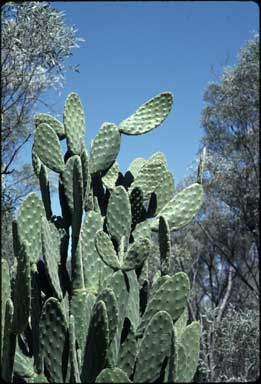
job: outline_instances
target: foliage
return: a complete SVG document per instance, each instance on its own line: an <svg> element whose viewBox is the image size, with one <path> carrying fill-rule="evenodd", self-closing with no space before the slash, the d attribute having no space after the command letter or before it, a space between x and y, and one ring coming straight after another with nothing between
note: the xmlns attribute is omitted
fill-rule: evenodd
<svg viewBox="0 0 261 384"><path fill-rule="evenodd" d="M209 307L203 326L204 342L209 354L204 360L205 372L196 377L197 381L235 380L240 376L241 380L255 380L259 375L256 362L259 351L256 343L252 344L251 358L254 363L248 373L242 361L249 362L249 350L240 346L232 329L236 330L242 326L244 318L256 316L259 297L259 270L258 266L260 253L259 234L259 177L258 158L259 94L258 90L259 78L259 36L255 36L240 50L238 62L234 67L225 69L223 75L217 82L209 84L204 95L205 105L202 115L202 125L205 132L201 143L207 147L204 175L204 187L205 195L202 207L194 222L173 236L173 244L172 267L174 271L185 271L189 275L192 287L192 294L189 300L189 315L191 319L197 318L201 313L204 317L206 302ZM194 174L182 183L183 187L189 185ZM238 321L237 326L232 319L232 312ZM233 306L233 311L229 309L229 305ZM231 329L228 323L231 319Z"/></svg>
<svg viewBox="0 0 261 384"><path fill-rule="evenodd" d="M18 163L18 155L31 137L33 126L31 120L33 107L38 103L43 92L51 88L59 88L64 83L64 61L72 55L72 48L78 47L77 41L81 39L75 37L76 29L65 24L63 14L57 11L47 2L7 2L2 6L1 11L2 32L1 37L1 81L2 157L1 175L5 175L5 182L8 188L12 189L12 205L16 206L20 199L24 197L36 184L36 180L32 178L34 172L27 164L21 169L21 159Z"/></svg>
<svg viewBox="0 0 261 384"><path fill-rule="evenodd" d="M1 146L1 177L2 185L1 208L2 251L9 261L13 260L13 252L11 242L11 224L14 212L20 202L30 191L38 189L38 181L34 174L31 164L25 162L23 152L30 142L33 131L32 114L35 107L41 102L47 107L51 107L50 103L44 103L42 99L44 92L52 88L57 89L63 85L66 68L63 63L72 55L71 51L74 47L78 47L77 43L80 39L76 37L76 29L65 24L63 13L59 12L48 2L39 2L21 1L19 2L6 2L1 8Z"/></svg>
<svg viewBox="0 0 261 384"><path fill-rule="evenodd" d="M203 307L201 317L204 324L204 330L202 336L202 347L200 357L199 372L201 373L199 382L255 382L259 376L259 371L260 367L259 362L260 337L259 328L259 311L255 309L237 310L230 303L222 320L218 323L215 322L216 317L212 309L206 306L203 313ZM210 365L208 361L213 358L213 373L209 369Z"/></svg>

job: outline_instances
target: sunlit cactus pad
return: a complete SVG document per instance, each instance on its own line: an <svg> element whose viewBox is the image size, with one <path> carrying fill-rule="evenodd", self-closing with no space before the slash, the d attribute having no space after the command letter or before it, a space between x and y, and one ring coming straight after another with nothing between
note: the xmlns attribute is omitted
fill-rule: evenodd
<svg viewBox="0 0 261 384"><path fill-rule="evenodd" d="M41 113L36 115L35 116L35 125L37 128L39 124L45 123L49 125L55 131L59 138L61 140L65 138L65 133L64 126L59 120L52 116L48 114Z"/></svg>
<svg viewBox="0 0 261 384"><path fill-rule="evenodd" d="M62 154L60 147L60 143L56 133L51 126L45 123L41 123L36 130L35 137L35 141L34 143L36 152L40 159L47 167L56 172L59 173L63 172L64 168L64 164Z"/></svg>
<svg viewBox="0 0 261 384"><path fill-rule="evenodd" d="M173 101L173 97L170 92L166 92L160 94L149 100L143 105L133 114L129 117L121 122L119 126L120 131L125 134L132 135L138 135L143 134L150 131L158 126L162 123L169 113L171 109Z"/></svg>
<svg viewBox="0 0 261 384"><path fill-rule="evenodd" d="M1 358L2 378L5 382L88 383L191 382L197 369L200 343L200 323L196 321L188 324L187 302L190 289L189 277L183 272L175 273L171 268L171 232L183 227L191 222L199 210L203 200L203 171L205 151L201 157L196 182L176 194L173 176L163 153L157 151L147 159L140 157L131 162L125 174L121 172L117 158L120 148L122 134L139 135L150 131L160 125L169 114L173 100L171 93L164 92L149 100L132 115L119 124L104 122L92 142L89 156L85 146L85 116L79 96L72 92L65 101L63 123L48 114L38 114L35 118L36 127L32 152L33 169L39 181L41 195L33 192L26 196L13 223L13 244L16 261L11 271L6 260L2 260L2 309ZM58 216L53 214L48 175L50 170L58 173L59 199L62 213ZM159 269L151 279L149 270L157 240L159 244ZM66 149L60 143L65 139Z"/></svg>
<svg viewBox="0 0 261 384"><path fill-rule="evenodd" d="M85 125L85 118L84 113L79 96L75 93L71 93L67 98L65 103L64 110L64 120L65 134L67 141L68 148L72 154L80 154L84 145Z"/></svg>

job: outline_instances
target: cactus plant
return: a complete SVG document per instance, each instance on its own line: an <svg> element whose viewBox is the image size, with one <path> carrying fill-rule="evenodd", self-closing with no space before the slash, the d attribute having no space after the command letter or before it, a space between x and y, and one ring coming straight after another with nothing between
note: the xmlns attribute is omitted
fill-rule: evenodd
<svg viewBox="0 0 261 384"><path fill-rule="evenodd" d="M105 122L92 142L90 156L85 147L85 119L81 102L77 94L71 93L65 102L63 123L48 114L35 115L35 133L32 155L33 168L39 180L42 200L34 192L25 197L13 226L14 249L17 261L16 273L10 273L7 262L2 259L2 338L1 351L2 379L13 382L89 382L168 382L191 381L196 369L199 350L200 325L197 321L187 325L186 305L189 292L189 280L186 274L178 273L171 276L169 270L171 251L170 233L188 224L200 208L203 196L202 181L204 153L200 162L197 182L175 195L174 190L174 180L163 154L158 151L148 159L138 158L131 163L125 175L120 172L116 158L120 149L121 135L140 135L150 131L162 123L170 111L173 99L171 92L164 92L145 103L133 114L117 125ZM149 294L148 273L148 263L152 250L152 231L158 232L160 251L160 271ZM47 168L59 174L59 194L62 216L54 216L52 212ZM66 138L68 151L63 155L60 143Z"/></svg>

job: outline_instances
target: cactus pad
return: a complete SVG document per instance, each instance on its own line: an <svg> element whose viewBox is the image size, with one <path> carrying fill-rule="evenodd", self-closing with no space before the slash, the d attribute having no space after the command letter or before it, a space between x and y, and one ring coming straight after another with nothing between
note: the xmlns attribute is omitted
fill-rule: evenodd
<svg viewBox="0 0 261 384"><path fill-rule="evenodd" d="M108 288L104 288L99 294L97 298L97 302L101 300L105 303L106 308L108 317L109 333L109 344L110 344L114 337L117 329L118 324L118 320L119 314L118 305L115 294L114 293L112 289Z"/></svg>
<svg viewBox="0 0 261 384"><path fill-rule="evenodd" d="M184 348L185 353L186 357L186 369L183 373L183 382L190 382L192 381L197 368L198 362L200 343L200 324L198 321L194 321L186 327L183 332L179 340L179 342Z"/></svg>
<svg viewBox="0 0 261 384"><path fill-rule="evenodd" d="M121 265L122 270L129 271L136 268L140 267L147 258L149 256L151 249L151 244L149 239L145 238L143 239L139 239L132 244L129 248L123 262L122 267Z"/></svg>
<svg viewBox="0 0 261 384"><path fill-rule="evenodd" d="M49 282L52 288L53 292L53 296L61 300L62 298L62 294L58 272L59 264L56 262L59 257L59 245L58 240L54 231L50 229L49 224L44 216L42 219L42 248L43 256L45 263L45 268Z"/></svg>
<svg viewBox="0 0 261 384"><path fill-rule="evenodd" d="M25 240L21 245L19 250L18 257L17 273L16 275L14 295L14 306L13 329L14 334L20 334L25 330L27 326L31 308L31 276L30 261L27 249L28 249L28 244Z"/></svg>
<svg viewBox="0 0 261 384"><path fill-rule="evenodd" d="M137 333L143 332L152 316L159 311L167 311L171 316L174 322L179 318L185 307L189 291L189 280L186 274L181 271L173 276L168 278L152 296L148 303L140 324L137 330Z"/></svg>
<svg viewBox="0 0 261 384"><path fill-rule="evenodd" d="M85 128L85 118L83 108L79 96L75 93L70 93L65 101L64 112L63 119L64 117L64 123L65 131L67 142L68 147L71 153L76 155L80 155L84 144Z"/></svg>
<svg viewBox="0 0 261 384"><path fill-rule="evenodd" d="M95 382L96 383L131 383L127 375L124 371L119 368L115 367L116 368L107 368L102 371L98 376Z"/></svg>
<svg viewBox="0 0 261 384"><path fill-rule="evenodd" d="M171 93L167 92L158 95L149 100L139 108L136 112L126 119L121 122L119 126L120 131L125 134L130 135L138 135L143 134L150 131L160 125L165 119L169 113L171 109L173 101L173 97Z"/></svg>
<svg viewBox="0 0 261 384"><path fill-rule="evenodd" d="M128 240L131 228L131 208L128 194L122 186L117 186L112 192L109 201L107 211L107 226L109 231L111 235L119 244L123 235Z"/></svg>
<svg viewBox="0 0 261 384"><path fill-rule="evenodd" d="M21 242L26 241L28 242L28 246L27 250L29 253L31 263L36 263L41 255L41 220L45 213L44 208L42 202L39 198L36 193L32 192L27 195L27 196L20 207L18 214L17 221L18 230Z"/></svg>
<svg viewBox="0 0 261 384"><path fill-rule="evenodd" d="M134 379L135 383L153 382L160 377L162 365L165 359L168 358L170 350L170 344L173 326L171 317L166 311L158 311L151 319L147 326L139 348L139 352L137 357L137 361Z"/></svg>
<svg viewBox="0 0 261 384"><path fill-rule="evenodd" d="M38 127L35 132L34 143L35 150L40 159L47 167L51 169L55 172L60 173L64 170L64 163L60 145L59 140L54 130L46 123L41 123Z"/></svg>
<svg viewBox="0 0 261 384"><path fill-rule="evenodd" d="M118 154L120 147L120 133L117 126L112 123L104 123L101 127L93 142L91 147L90 160L90 170L91 174L97 173L97 172L105 170L110 167L115 160Z"/></svg>
<svg viewBox="0 0 261 384"><path fill-rule="evenodd" d="M39 113L40 114L36 114L34 118L35 119L35 123L36 129L40 124L44 123L48 124L56 133L60 140L64 139L65 137L65 132L63 124L57 119L49 114Z"/></svg>
<svg viewBox="0 0 261 384"><path fill-rule="evenodd" d="M98 301L93 308L93 312L89 328L89 330L84 357L82 370L81 377L82 382L94 382L96 377L102 370L105 367L107 350L108 350L109 338L109 329L108 318L105 303L102 301Z"/></svg>
<svg viewBox="0 0 261 384"><path fill-rule="evenodd" d="M97 231L95 242L96 240L96 248L100 256L105 264L116 270L120 269L121 266L116 253L114 249L112 241L111 241L109 236L104 232L103 231L99 231L98 233Z"/></svg>
<svg viewBox="0 0 261 384"><path fill-rule="evenodd" d="M102 181L106 188L107 188L111 190L115 188L115 185L119 175L119 171L120 172L118 163L115 161L106 173L102 178Z"/></svg>
<svg viewBox="0 0 261 384"><path fill-rule="evenodd" d="M49 298L45 303L43 309L40 320L40 344L44 359L47 368L52 382L60 383L64 381L66 374L68 358L68 326L61 305L57 299L53 298Z"/></svg>
<svg viewBox="0 0 261 384"><path fill-rule="evenodd" d="M171 231L179 229L190 223L195 216L199 210L202 204L203 200L203 189L201 184L195 183L186 188L180 192L170 201L163 208L159 213L157 218L160 216L164 216L168 223ZM157 228L157 223L153 222L152 225L152 229Z"/></svg>

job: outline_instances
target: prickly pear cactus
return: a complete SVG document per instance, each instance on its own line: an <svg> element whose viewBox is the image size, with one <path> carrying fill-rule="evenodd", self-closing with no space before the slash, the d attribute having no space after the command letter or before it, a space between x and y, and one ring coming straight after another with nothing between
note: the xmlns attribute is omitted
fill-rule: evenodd
<svg viewBox="0 0 261 384"><path fill-rule="evenodd" d="M184 273L170 274L171 241L170 233L188 224L198 212L203 200L202 179L204 152L199 165L197 182L175 195L173 176L168 168L165 156L158 151L148 159L138 158L131 163L125 175L121 173L116 158L120 149L121 135L141 135L159 126L170 112L173 100L172 93L164 92L148 101L118 125L107 122L103 124L92 142L90 156L85 147L85 116L78 94L72 93L66 99L62 123L50 115L40 114L35 117L35 136L32 151L33 168L39 180L42 200L36 193L30 193L23 202L13 225L13 236L16 267L11 272L6 260L2 260L2 303L1 364L2 379L11 382L93 383L110 382L192 382L197 366L200 340L200 325L198 321L187 325L187 303L190 287L188 276ZM148 263L152 250L152 231L157 232L160 252L160 269L151 289L148 280ZM59 197L61 208L61 216L53 216L49 188L48 169L59 174ZM62 152L60 140L67 140L67 153Z"/></svg>

